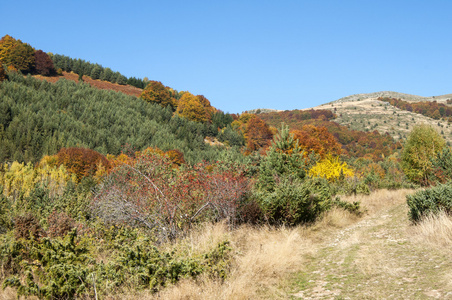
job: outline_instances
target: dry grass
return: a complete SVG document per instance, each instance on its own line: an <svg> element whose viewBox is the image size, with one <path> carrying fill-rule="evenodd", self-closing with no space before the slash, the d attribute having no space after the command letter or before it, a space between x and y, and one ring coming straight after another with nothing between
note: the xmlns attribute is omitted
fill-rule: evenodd
<svg viewBox="0 0 452 300"><path fill-rule="evenodd" d="M446 249L449 254L451 254L450 250L452 246L452 218L445 213L441 213L437 215L433 215L426 217L423 221L418 224L413 226L410 231L414 240L420 243L426 243L431 245L438 249Z"/></svg>
<svg viewBox="0 0 452 300"><path fill-rule="evenodd" d="M385 208L406 202L406 195L415 192L409 189L391 190L387 190L383 189L374 192L369 195L360 195L344 197L342 200L348 201L350 202L359 201L362 207L366 210L368 214L373 214Z"/></svg>
<svg viewBox="0 0 452 300"><path fill-rule="evenodd" d="M307 237L308 231L304 227L290 228L279 228L243 226L229 233L224 226L219 224L200 232L201 237L194 235L190 243L197 247L206 247L219 236L229 236L234 252L234 262L228 278L223 282L205 277L201 277L196 280L187 280L165 290L158 295L163 299L254 299L263 297L270 294L275 297L279 292L275 288L282 277L298 268L303 263L303 256L313 251L312 241Z"/></svg>
<svg viewBox="0 0 452 300"><path fill-rule="evenodd" d="M444 132L443 137L448 141L452 141L450 136L452 132L452 128L445 120L436 120L420 114L399 109L385 102L379 100L371 95L363 95L359 101L355 100L348 101L344 99L339 102L334 102L314 107L314 109L327 109L333 111L338 117L333 120L341 125L347 126L351 129L363 131L371 131L376 130L382 134L388 133L396 140L405 139L411 131L415 125L422 124L428 124L432 126L439 132ZM438 102L446 104L445 98L441 99L437 99ZM409 98L401 98L409 101Z"/></svg>

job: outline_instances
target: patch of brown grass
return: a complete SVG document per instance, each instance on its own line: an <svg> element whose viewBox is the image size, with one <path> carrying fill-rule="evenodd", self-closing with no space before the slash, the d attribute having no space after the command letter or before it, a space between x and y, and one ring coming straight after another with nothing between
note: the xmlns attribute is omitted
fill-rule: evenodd
<svg viewBox="0 0 452 300"><path fill-rule="evenodd" d="M112 90L123 93L129 95L139 97L142 91L142 89L133 86L127 85L121 85L114 83L109 82L100 80L92 80L89 76L83 75L83 81L94 87L99 89ZM54 83L63 78L67 80L71 80L77 82L78 82L78 74L73 73L63 72L63 76L54 76L50 77L38 75L36 75L33 77L43 80Z"/></svg>

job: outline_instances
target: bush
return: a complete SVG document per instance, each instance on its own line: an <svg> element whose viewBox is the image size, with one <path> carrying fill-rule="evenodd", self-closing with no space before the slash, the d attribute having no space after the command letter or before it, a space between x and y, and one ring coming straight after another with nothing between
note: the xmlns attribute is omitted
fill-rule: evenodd
<svg viewBox="0 0 452 300"><path fill-rule="evenodd" d="M108 295L130 289L149 289L154 292L169 284L173 284L185 277L195 278L202 273L215 279L223 280L228 274L231 259L229 241L220 242L204 252L195 254L184 251L178 251L176 246L173 251L165 251L156 247L148 237L133 229L121 227L113 227L109 229L104 227L100 230L103 235L103 239L95 239L89 235L79 236L74 229L63 237L32 240L14 239L12 235L0 235L0 266L5 277L2 286L16 288L18 296L36 296L41 299L85 299L104 298ZM101 249L101 257L96 257L98 249Z"/></svg>
<svg viewBox="0 0 452 300"><path fill-rule="evenodd" d="M276 182L274 190L271 192L265 191L257 192L256 195L259 200L259 203L267 221L271 224L297 225L297 224L315 221L318 216L323 212L327 210L331 207L331 202L332 192L326 180L318 178L302 181L299 179L294 179L288 176L283 176Z"/></svg>
<svg viewBox="0 0 452 300"><path fill-rule="evenodd" d="M442 211L446 212L447 214L451 214L452 210L452 183L450 182L446 184L441 184L431 188L416 192L416 193L411 195L407 195L407 203L410 209L409 214L410 218L413 222L417 222L421 220L424 216L431 214L436 214Z"/></svg>
<svg viewBox="0 0 452 300"><path fill-rule="evenodd" d="M44 235L44 233L38 221L34 216L30 214L25 215L16 217L14 221L15 221L15 233L16 239L38 239Z"/></svg>
<svg viewBox="0 0 452 300"><path fill-rule="evenodd" d="M49 227L47 231L47 232L50 237L63 236L70 232L75 226L75 223L73 219L64 212L58 212L55 210L49 215L48 219L48 223Z"/></svg>
<svg viewBox="0 0 452 300"><path fill-rule="evenodd" d="M224 219L233 225L237 217L237 208L246 196L248 189L248 181L238 166L228 165L211 165L204 163L193 166L185 165L175 169L171 160L150 151L146 151L139 156L133 165L124 164L116 168L99 186L94 196L93 207L94 213L106 222L116 224L125 224L145 228L163 240L174 238L180 233L190 228L192 224L207 220L216 221Z"/></svg>

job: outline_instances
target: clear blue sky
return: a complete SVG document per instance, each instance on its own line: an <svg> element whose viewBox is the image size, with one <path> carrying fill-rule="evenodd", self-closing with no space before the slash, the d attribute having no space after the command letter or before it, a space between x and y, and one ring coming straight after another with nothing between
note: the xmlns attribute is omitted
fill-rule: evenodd
<svg viewBox="0 0 452 300"><path fill-rule="evenodd" d="M227 112L236 113L255 108L298 109L311 107L353 94L388 90L425 96L430 96L451 93L452 51L452 0L373 1L352 0L244 1L95 1L13 1L1 0L0 36L8 34L46 52L52 52L101 64L125 75L156 80L179 91L187 90L195 94L203 94L211 101L212 105Z"/></svg>

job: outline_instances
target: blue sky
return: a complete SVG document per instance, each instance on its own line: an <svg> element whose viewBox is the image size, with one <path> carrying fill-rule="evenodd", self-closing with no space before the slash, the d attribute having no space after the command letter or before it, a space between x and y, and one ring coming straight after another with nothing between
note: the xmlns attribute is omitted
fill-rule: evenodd
<svg viewBox="0 0 452 300"><path fill-rule="evenodd" d="M0 36L8 34L39 49L101 64L125 75L156 80L177 90L205 95L214 106L226 112L237 113L254 108L297 109L312 107L353 94L388 90L425 96L441 95L451 93L452 49L450 31L452 27L452 1L401 1L325 0L297 1L114 1L0 1Z"/></svg>

